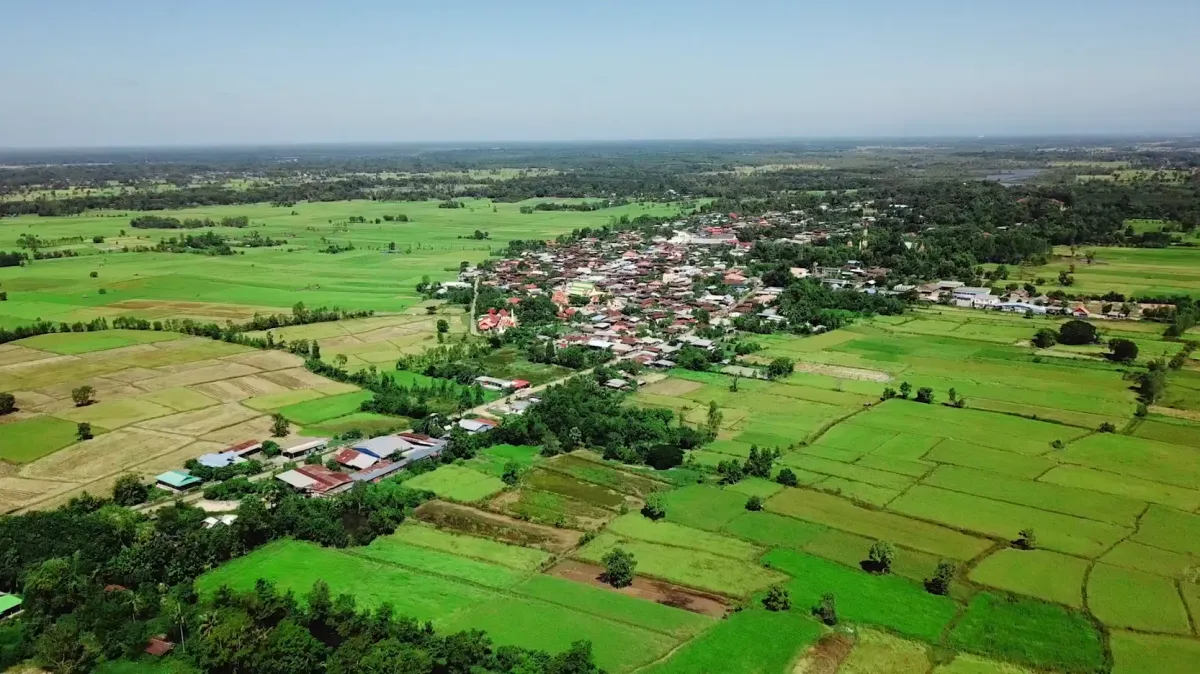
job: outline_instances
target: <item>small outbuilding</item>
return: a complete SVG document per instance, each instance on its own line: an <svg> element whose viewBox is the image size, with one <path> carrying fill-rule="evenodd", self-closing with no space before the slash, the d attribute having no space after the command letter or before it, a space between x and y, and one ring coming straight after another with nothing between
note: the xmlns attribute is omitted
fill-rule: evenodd
<svg viewBox="0 0 1200 674"><path fill-rule="evenodd" d="M202 481L201 478L192 475L185 470L170 470L156 477L156 485L165 490L178 493L199 485Z"/></svg>
<svg viewBox="0 0 1200 674"><path fill-rule="evenodd" d="M15 595L0 592L0 619L4 619L13 616L21 611L23 600L19 597Z"/></svg>

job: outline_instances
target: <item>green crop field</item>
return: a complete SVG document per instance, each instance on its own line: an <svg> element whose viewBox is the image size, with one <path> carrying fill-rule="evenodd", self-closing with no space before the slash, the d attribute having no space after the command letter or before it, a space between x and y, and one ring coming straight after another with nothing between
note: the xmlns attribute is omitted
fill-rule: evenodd
<svg viewBox="0 0 1200 674"><path fill-rule="evenodd" d="M792 660L807 646L815 641L823 633L819 624L795 612L770 612L762 610L746 610L734 614L674 654L666 661L647 670L649 674L697 674L709 672L721 672L725 674L764 674L784 671Z"/></svg>
<svg viewBox="0 0 1200 674"><path fill-rule="evenodd" d="M983 585L1077 608L1083 606L1082 586L1090 564L1085 560L1045 550L1026 551L1008 548L1000 550L984 559L970 573L970 580Z"/></svg>
<svg viewBox="0 0 1200 674"><path fill-rule="evenodd" d="M0 459L15 463L26 463L31 462L76 442L76 424L54 417L44 416L0 424Z"/></svg>
<svg viewBox="0 0 1200 674"><path fill-rule="evenodd" d="M504 489L506 485L498 478L472 469L451 464L442 466L431 472L422 474L408 480L406 484L409 488L432 491L441 498L462 502L474 502L488 497Z"/></svg>
<svg viewBox="0 0 1200 674"><path fill-rule="evenodd" d="M552 576L539 574L532 577L514 589L518 593L596 616L650 630L667 633L680 638L691 637L711 627L715 620L711 617L632 597L626 595Z"/></svg>
<svg viewBox="0 0 1200 674"><path fill-rule="evenodd" d="M1196 671L1196 663L1200 661L1200 641L1189 639L1115 631L1110 639L1114 659L1113 674L1191 674Z"/></svg>
<svg viewBox="0 0 1200 674"><path fill-rule="evenodd" d="M535 571L549 560L550 555L542 551L502 543L479 537L458 535L428 526L411 524L400 527L390 538L411 545L452 553L461 556L492 563L518 571Z"/></svg>
<svg viewBox="0 0 1200 674"><path fill-rule="evenodd" d="M371 399L373 394L366 391L356 391L354 392L320 398L288 405L276 410L289 420L299 424L310 425L316 424L347 415L359 411L361 403Z"/></svg>
<svg viewBox="0 0 1200 674"><path fill-rule="evenodd" d="M793 603L802 611L818 605L823 594L831 592L836 596L838 615L852 622L879 625L903 634L935 642L943 630L955 616L958 607L952 599L929 594L919 584L891 575L876 576L810 555L777 548L762 559L769 567L784 572L793 578L787 584Z"/></svg>
<svg viewBox="0 0 1200 674"><path fill-rule="evenodd" d="M1111 628L1126 628L1152 632L1190 635L1192 631L1188 617L1188 613L1174 581L1163 577L1097 563L1091 572L1088 583L1088 607L1099 620Z"/></svg>
<svg viewBox="0 0 1200 674"><path fill-rule="evenodd" d="M1074 674L1088 674L1098 671L1104 663L1104 647L1101 635L1085 616L1057 606L1028 600L1014 599L982 592L972 600L968 609L951 631L949 641L951 646L979 654L1033 667Z"/></svg>
<svg viewBox="0 0 1200 674"><path fill-rule="evenodd" d="M667 521L652 521L635 512L616 518L609 524L606 530L623 538L634 539L675 547L688 548L709 552L716 555L749 561L755 561L766 551L762 548L731 537L683 526Z"/></svg>
<svg viewBox="0 0 1200 674"><path fill-rule="evenodd" d="M423 573L464 580L476 585L498 589L507 589L521 582L526 574L505 567L434 549L409 544L400 539L385 537L375 540L367 547L352 553L369 559L393 564Z"/></svg>

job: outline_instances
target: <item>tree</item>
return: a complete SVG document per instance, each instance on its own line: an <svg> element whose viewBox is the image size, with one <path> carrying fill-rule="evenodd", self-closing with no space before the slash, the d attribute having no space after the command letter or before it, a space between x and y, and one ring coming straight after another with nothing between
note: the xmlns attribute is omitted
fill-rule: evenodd
<svg viewBox="0 0 1200 674"><path fill-rule="evenodd" d="M767 373L769 378L774 379L790 375L794 369L794 360L784 357L780 357L772 360L767 367Z"/></svg>
<svg viewBox="0 0 1200 674"><path fill-rule="evenodd" d="M93 387L89 385L84 385L73 389L71 395L75 405L79 407L87 406L95 402L94 397L95 391Z"/></svg>
<svg viewBox="0 0 1200 674"><path fill-rule="evenodd" d="M1084 345L1099 343L1099 333L1095 326L1085 321L1079 320L1069 320L1060 327L1058 337L1058 341L1063 344L1070 345Z"/></svg>
<svg viewBox="0 0 1200 674"><path fill-rule="evenodd" d="M280 445L276 442L272 440L267 440L262 443L261 449L264 455L268 458L273 458L281 455L282 451Z"/></svg>
<svg viewBox="0 0 1200 674"><path fill-rule="evenodd" d="M751 495L748 499L745 505L746 510L755 512L763 510L764 505L762 497L758 495Z"/></svg>
<svg viewBox="0 0 1200 674"><path fill-rule="evenodd" d="M660 493L656 492L648 496L642 509L641 514L649 519L656 521L666 517L666 506L665 501Z"/></svg>
<svg viewBox="0 0 1200 674"><path fill-rule="evenodd" d="M732 382L729 387L729 391L737 394L738 390L739 379L740 379L739 375L735 374L733 378Z"/></svg>
<svg viewBox="0 0 1200 674"><path fill-rule="evenodd" d="M949 400L952 404L957 402L958 398L956 389L952 387L949 389L948 394Z"/></svg>
<svg viewBox="0 0 1200 674"><path fill-rule="evenodd" d="M948 560L941 560L932 576L925 580L925 586L928 592L939 595L946 595L949 593L952 581L957 571L957 566L955 562Z"/></svg>
<svg viewBox="0 0 1200 674"><path fill-rule="evenodd" d="M798 477L792 469L788 468L783 468L778 474L776 478L776 482L783 485L791 487L796 487L798 484Z"/></svg>
<svg viewBox="0 0 1200 674"><path fill-rule="evenodd" d="M1058 333L1052 329L1046 328L1042 328L1037 331L1031 341L1032 345L1040 349L1050 348L1056 344L1058 340Z"/></svg>
<svg viewBox="0 0 1200 674"><path fill-rule="evenodd" d="M886 574L890 572L896 553L895 547L889 542L885 541L877 541L869 548L867 564L870 570L876 573Z"/></svg>
<svg viewBox="0 0 1200 674"><path fill-rule="evenodd" d="M910 395L912 391L912 386L906 381L901 383L899 390L901 398L907 399Z"/></svg>
<svg viewBox="0 0 1200 674"><path fill-rule="evenodd" d="M58 674L77 674L90 671L97 658L101 655L94 635L82 632L74 616L67 616L46 628L34 643L34 652L35 660Z"/></svg>
<svg viewBox="0 0 1200 674"><path fill-rule="evenodd" d="M13 413L17 410L15 395L3 391L0 395L0 416Z"/></svg>
<svg viewBox="0 0 1200 674"><path fill-rule="evenodd" d="M838 621L835 596L832 592L826 592L822 596L818 605L813 609L813 613L824 623L828 626L833 626L837 625Z"/></svg>
<svg viewBox="0 0 1200 674"><path fill-rule="evenodd" d="M1020 530L1018 538L1015 542L1015 547L1025 550L1033 550L1037 549L1037 540L1035 531L1031 527Z"/></svg>
<svg viewBox="0 0 1200 674"><path fill-rule="evenodd" d="M618 547L605 554L601 559L604 569L601 579L612 586L618 588L626 587L632 584L636 565L636 561L632 553Z"/></svg>
<svg viewBox="0 0 1200 674"><path fill-rule="evenodd" d="M501 479L506 485L515 486L519 483L520 477L521 465L515 461L509 461L504 465Z"/></svg>
<svg viewBox="0 0 1200 674"><path fill-rule="evenodd" d="M750 450L749 455L744 465L744 470L747 475L767 479L769 479L772 471L775 454L766 449L759 450L757 446L752 444Z"/></svg>
<svg viewBox="0 0 1200 674"><path fill-rule="evenodd" d="M710 361L709 356L707 351L691 346L685 346L675 354L674 359L677 365L682 368L697 371L707 371L709 367Z"/></svg>
<svg viewBox="0 0 1200 674"><path fill-rule="evenodd" d="M448 321L444 319L439 319L436 324L436 329L439 334L444 334L448 332L450 327Z"/></svg>
<svg viewBox="0 0 1200 674"><path fill-rule="evenodd" d="M287 419L280 413L275 413L272 417L272 435L275 437L284 437L288 435L290 431L290 425Z"/></svg>
<svg viewBox="0 0 1200 674"><path fill-rule="evenodd" d="M348 355L340 353L335 356L334 361L338 368L344 369L348 362Z"/></svg>
<svg viewBox="0 0 1200 674"><path fill-rule="evenodd" d="M1110 422L1104 422L1098 427L1098 431L1102 433L1115 433L1117 429L1115 425Z"/></svg>
<svg viewBox="0 0 1200 674"><path fill-rule="evenodd" d="M774 585L769 588L766 596L763 598L762 603L767 610L777 612L790 610L791 606L790 592L782 585Z"/></svg>
<svg viewBox="0 0 1200 674"><path fill-rule="evenodd" d="M934 399L934 394L932 388L928 387L921 387L918 391L915 400L920 403L931 404Z"/></svg>
<svg viewBox="0 0 1200 674"><path fill-rule="evenodd" d="M1134 342L1130 340L1121 338L1115 338L1110 340L1108 344L1110 350L1109 359L1123 363L1131 363L1137 359L1139 351L1138 345Z"/></svg>
<svg viewBox="0 0 1200 674"><path fill-rule="evenodd" d="M77 424L77 432L76 436L79 441L85 441L94 438L91 424L87 422L81 422Z"/></svg>
<svg viewBox="0 0 1200 674"><path fill-rule="evenodd" d="M710 401L708 408L707 419L707 428L714 437L718 432L723 419L723 415L715 401Z"/></svg>
<svg viewBox="0 0 1200 674"><path fill-rule="evenodd" d="M126 506L134 506L145 502L149 496L150 490L149 486L145 484L135 474L124 474L117 479L113 487L113 500L117 505Z"/></svg>

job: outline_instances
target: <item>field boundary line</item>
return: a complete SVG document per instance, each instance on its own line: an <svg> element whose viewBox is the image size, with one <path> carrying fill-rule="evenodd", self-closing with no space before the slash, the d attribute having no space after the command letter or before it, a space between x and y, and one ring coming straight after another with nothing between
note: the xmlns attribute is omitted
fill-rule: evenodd
<svg viewBox="0 0 1200 674"><path fill-rule="evenodd" d="M501 595L530 602L555 606L596 619L634 629L661 635L677 640L679 636L656 628L646 627L618 619L589 613L569 605L521 593L509 588L497 588L459 577L426 570L393 561L381 559L357 552L354 548L346 548L339 551L364 560L411 571L416 574L440 578L447 581L471 586L494 595ZM520 584L542 574L537 570L523 576ZM477 607L464 608L464 612L472 610Z"/></svg>

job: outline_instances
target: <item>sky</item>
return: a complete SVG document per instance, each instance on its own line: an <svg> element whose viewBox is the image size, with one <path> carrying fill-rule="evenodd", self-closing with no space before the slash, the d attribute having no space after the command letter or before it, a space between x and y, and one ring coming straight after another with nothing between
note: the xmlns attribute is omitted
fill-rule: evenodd
<svg viewBox="0 0 1200 674"><path fill-rule="evenodd" d="M1184 134L1200 132L1200 53L1195 48L1200 6L1198 0L687 0L427 0L208 0L182 3L157 0L6 2L3 10L5 67L0 68L0 148L308 143L622 140L639 139L787 138L1091 134Z"/></svg>

